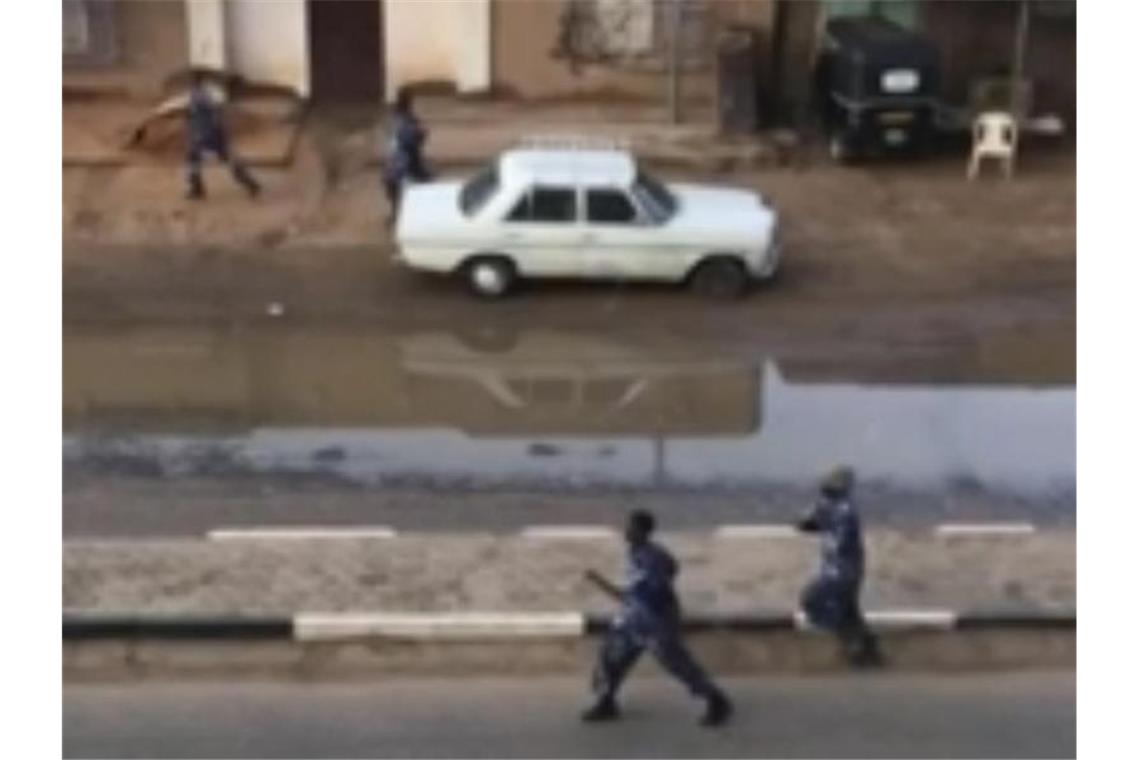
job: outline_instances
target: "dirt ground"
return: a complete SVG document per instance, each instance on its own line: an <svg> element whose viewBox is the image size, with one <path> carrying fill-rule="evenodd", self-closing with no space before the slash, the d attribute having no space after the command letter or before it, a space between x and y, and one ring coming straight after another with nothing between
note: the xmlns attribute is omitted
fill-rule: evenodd
<svg viewBox="0 0 1140 760"><path fill-rule="evenodd" d="M73 324L140 322L212 323L264 319L270 310L296 322L352 321L401 329L463 325L537 325L625 331L652 330L731 341L819 338L839 347L969 340L1054 328L1071 335L1075 318L1076 228L1075 154L1070 147L1026 144L1015 180L1007 182L992 174L973 184L964 179L965 158L953 152L919 162L873 163L839 168L809 150L799 165L723 172L689 166L655 167L665 179L709 181L758 189L782 212L786 249L779 279L737 305L708 304L675 289L616 285L546 285L530 287L502 304L476 303L453 282L413 275L392 265L390 241L382 223L386 210L374 156L375 122L363 117L346 125L310 119L301 131L289 167L256 169L266 192L251 201L220 167L207 170L208 201L185 202L182 171L174 160L122 166L65 166L63 173L64 319ZM432 159L463 159L464 135L477 127L471 114L451 122L433 113ZM694 143L688 153L699 157L704 147Z"/></svg>

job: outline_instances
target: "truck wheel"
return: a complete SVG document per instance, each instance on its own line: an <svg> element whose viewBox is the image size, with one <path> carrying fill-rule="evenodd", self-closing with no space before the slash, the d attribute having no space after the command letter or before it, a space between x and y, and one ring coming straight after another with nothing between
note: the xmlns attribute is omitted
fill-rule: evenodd
<svg viewBox="0 0 1140 760"><path fill-rule="evenodd" d="M469 261L464 267L463 274L469 288L473 294L479 297L491 299L503 297L510 292L517 278L515 267L511 261L502 257L488 256L481 256Z"/></svg>
<svg viewBox="0 0 1140 760"><path fill-rule="evenodd" d="M718 257L703 261L692 274L691 285L695 292L707 298L722 300L732 300L740 298L746 291L748 284L748 274L739 261L728 257Z"/></svg>
<svg viewBox="0 0 1140 760"><path fill-rule="evenodd" d="M854 158L854 152L851 147L848 140L842 134L837 132L830 137L829 144L829 154L834 161L840 163L850 163Z"/></svg>

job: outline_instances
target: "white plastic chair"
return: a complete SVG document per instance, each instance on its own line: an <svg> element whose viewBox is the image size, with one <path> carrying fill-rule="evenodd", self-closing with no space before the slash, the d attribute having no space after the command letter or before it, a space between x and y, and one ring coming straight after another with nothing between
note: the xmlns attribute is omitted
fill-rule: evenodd
<svg viewBox="0 0 1140 760"><path fill-rule="evenodd" d="M1009 112L991 111L980 114L974 121L973 134L974 140L972 152L968 167L968 177L971 181L977 177L982 159L997 159L1003 162L1006 179L1012 177L1018 140L1018 125L1016 119Z"/></svg>

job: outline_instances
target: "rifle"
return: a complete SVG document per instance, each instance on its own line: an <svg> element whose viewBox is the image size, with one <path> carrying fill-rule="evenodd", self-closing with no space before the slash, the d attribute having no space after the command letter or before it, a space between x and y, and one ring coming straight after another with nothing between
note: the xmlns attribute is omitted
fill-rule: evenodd
<svg viewBox="0 0 1140 760"><path fill-rule="evenodd" d="M585 572L585 578L605 593L617 600L622 601L624 597L624 593L622 589L594 570L590 569Z"/></svg>

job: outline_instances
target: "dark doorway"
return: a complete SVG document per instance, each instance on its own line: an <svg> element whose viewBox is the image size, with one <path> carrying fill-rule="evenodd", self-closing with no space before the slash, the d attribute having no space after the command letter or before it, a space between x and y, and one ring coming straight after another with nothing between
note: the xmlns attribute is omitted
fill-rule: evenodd
<svg viewBox="0 0 1140 760"><path fill-rule="evenodd" d="M382 0L308 0L309 42L312 99L317 102L340 103L379 102L383 93L382 58L383 32L381 12Z"/></svg>

